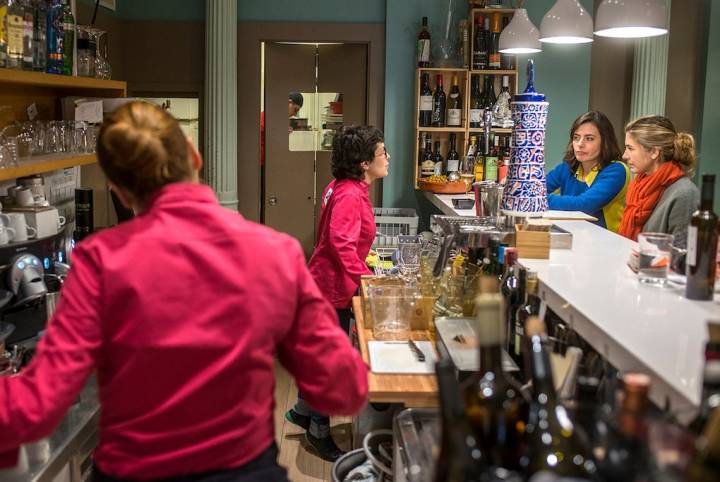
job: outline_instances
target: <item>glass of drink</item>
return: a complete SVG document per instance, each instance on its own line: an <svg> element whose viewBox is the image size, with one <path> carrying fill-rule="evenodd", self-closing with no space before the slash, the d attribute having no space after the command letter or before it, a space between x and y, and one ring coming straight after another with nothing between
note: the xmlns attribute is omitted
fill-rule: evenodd
<svg viewBox="0 0 720 482"><path fill-rule="evenodd" d="M667 276L671 260L673 237L671 234L647 232L639 234L638 238L639 246L639 268L638 275L640 282L652 285L664 285L667 281Z"/></svg>

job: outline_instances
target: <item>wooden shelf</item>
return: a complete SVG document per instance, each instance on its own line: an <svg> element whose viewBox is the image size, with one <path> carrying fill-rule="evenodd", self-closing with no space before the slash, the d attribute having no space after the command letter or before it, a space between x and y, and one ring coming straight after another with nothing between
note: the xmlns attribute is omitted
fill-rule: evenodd
<svg viewBox="0 0 720 482"><path fill-rule="evenodd" d="M471 75L472 74L479 75L515 75L518 73L514 70L470 70Z"/></svg>
<svg viewBox="0 0 720 482"><path fill-rule="evenodd" d="M432 72L463 72L463 73L467 72L467 69L459 67L460 68L441 68L437 67L421 68L420 67L416 69L419 72L427 71Z"/></svg>
<svg viewBox="0 0 720 482"><path fill-rule="evenodd" d="M35 156L28 158L21 158L18 167L0 169L0 181L10 180L15 178L28 176L76 166L93 164L97 162L97 158L95 154L50 154L48 155Z"/></svg>
<svg viewBox="0 0 720 482"><path fill-rule="evenodd" d="M492 129L491 127L491 132L495 133L506 134L512 133L512 128L501 128L493 127ZM470 127L469 132L474 133L482 133L484 132L484 128L471 128Z"/></svg>
<svg viewBox="0 0 720 482"><path fill-rule="evenodd" d="M500 8L472 8L472 14L489 13L511 14L514 14L515 9Z"/></svg>
<svg viewBox="0 0 720 482"><path fill-rule="evenodd" d="M415 128L421 132L450 132L463 133L467 130L462 127L419 127L419 126Z"/></svg>
<svg viewBox="0 0 720 482"><path fill-rule="evenodd" d="M54 89L109 92L115 92L116 96L125 95L126 89L126 82L114 80L104 80L92 78L51 74L2 68L0 68L0 84L4 84L41 87Z"/></svg>

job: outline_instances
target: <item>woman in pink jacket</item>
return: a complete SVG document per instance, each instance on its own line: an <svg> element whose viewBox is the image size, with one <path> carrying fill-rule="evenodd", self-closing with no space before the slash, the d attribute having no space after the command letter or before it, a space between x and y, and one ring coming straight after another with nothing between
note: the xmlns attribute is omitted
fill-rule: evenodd
<svg viewBox="0 0 720 482"><path fill-rule="evenodd" d="M369 126L348 126L338 131L333 141L332 168L334 179L323 192L317 242L309 263L310 272L323 293L336 309L341 326L346 333L349 329L351 314L351 301L359 286L361 275L372 273L364 263L376 235L376 227L368 190L372 183L387 176L390 157L385 147L383 134L379 129ZM286 419L306 430L306 440L318 451L322 458L333 461L343 454L329 434L329 418L313 410L304 399L304 392L300 390L297 405L286 413Z"/></svg>
<svg viewBox="0 0 720 482"><path fill-rule="evenodd" d="M89 375L96 370L101 407L99 444L94 454L96 481L179 479L200 482L287 481L285 470L277 464L273 417L276 357L293 376L310 404L328 413L355 414L366 404L367 368L338 325L335 311L318 288L308 270L298 241L250 221L220 205L211 189L197 181L202 160L174 118L157 106L135 101L118 109L104 123L98 139L98 160L114 192L138 214L133 219L84 239L73 252L73 263L55 313L30 365L17 376L0 378L0 454L51 433L81 391Z"/></svg>

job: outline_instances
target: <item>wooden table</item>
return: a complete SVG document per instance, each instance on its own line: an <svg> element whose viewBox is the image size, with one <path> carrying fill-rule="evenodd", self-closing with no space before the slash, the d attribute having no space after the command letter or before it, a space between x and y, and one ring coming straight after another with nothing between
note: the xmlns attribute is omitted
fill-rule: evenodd
<svg viewBox="0 0 720 482"><path fill-rule="evenodd" d="M413 375L377 374L370 371L368 375L369 379L369 402L402 403L408 407L438 407L436 379L434 375ZM370 366L370 362L368 350L368 341L374 340L372 330L365 328L361 297L357 296L353 298L353 309L356 322L361 353L364 361ZM410 335L413 340L422 341L431 339L427 331L419 331L413 330Z"/></svg>

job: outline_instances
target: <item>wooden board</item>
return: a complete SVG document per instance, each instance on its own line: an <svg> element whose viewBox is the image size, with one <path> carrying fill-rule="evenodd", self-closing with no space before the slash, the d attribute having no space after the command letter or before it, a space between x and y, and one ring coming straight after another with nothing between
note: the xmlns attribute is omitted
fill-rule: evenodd
<svg viewBox="0 0 720 482"><path fill-rule="evenodd" d="M411 375L377 374L368 372L369 390L369 402L403 403L406 407L438 407L436 379L434 375ZM361 298L357 295L353 300L353 309L356 321L360 348L363 359L369 366L370 362L367 342L374 339L371 329L365 328ZM411 331L411 339L416 340L432 340L427 331Z"/></svg>

